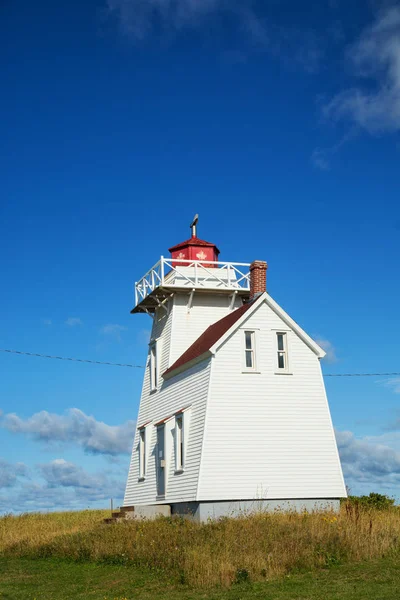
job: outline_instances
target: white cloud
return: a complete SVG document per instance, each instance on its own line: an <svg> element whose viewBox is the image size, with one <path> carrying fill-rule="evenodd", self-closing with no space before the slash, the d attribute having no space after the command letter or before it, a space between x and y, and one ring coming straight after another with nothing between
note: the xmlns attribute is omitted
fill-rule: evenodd
<svg viewBox="0 0 400 600"><path fill-rule="evenodd" d="M400 491L400 452L383 442L384 438L356 438L352 432L348 431L336 431L336 437L344 474L347 483L353 488L353 486L366 486L371 491L387 490L391 493Z"/></svg>
<svg viewBox="0 0 400 600"><path fill-rule="evenodd" d="M326 117L336 120L345 119L373 134L398 131L400 127L400 6L393 6L381 13L374 23L362 33L357 42L350 47L347 55L348 61L357 77L364 79L365 84L343 90L332 99L324 108L324 113Z"/></svg>
<svg viewBox="0 0 400 600"><path fill-rule="evenodd" d="M46 326L51 326L52 324L52 320L50 319L42 319L42 324Z"/></svg>
<svg viewBox="0 0 400 600"><path fill-rule="evenodd" d="M22 463L11 463L4 460L0 458L0 488L8 488L14 486L17 482L19 477L26 477L28 473L27 467Z"/></svg>
<svg viewBox="0 0 400 600"><path fill-rule="evenodd" d="M42 480L23 482L8 488L6 494L0 496L0 513L57 510L77 510L89 507L108 507L110 498L114 499L115 505L122 500L125 486L125 479L120 479L113 474L105 472L89 473L79 466L62 459L56 459L48 463L38 465L38 470Z"/></svg>
<svg viewBox="0 0 400 600"><path fill-rule="evenodd" d="M325 355L324 360L328 363L334 363L338 361L337 355L336 354L336 350L333 344L328 340L324 338L318 337L315 340L318 345L326 352L326 357Z"/></svg>
<svg viewBox="0 0 400 600"><path fill-rule="evenodd" d="M102 496L110 497L110 487L114 487L114 480L111 482L105 473L90 474L81 467L60 457L48 463L39 465L39 470L42 476L45 480L48 486L53 487L71 487L83 490L89 490L96 492L100 492ZM116 489L120 489L120 483L117 483Z"/></svg>
<svg viewBox="0 0 400 600"><path fill-rule="evenodd" d="M80 318L76 317L70 317L65 321L65 325L69 326L70 327L82 326L83 324L82 320Z"/></svg>
<svg viewBox="0 0 400 600"><path fill-rule="evenodd" d="M37 441L51 443L56 442L68 444L73 443L81 447L87 452L97 454L116 455L130 453L133 441L135 422L130 421L118 426L111 426L96 420L93 416L89 416L77 408L72 408L64 415L52 414L46 411L39 412L26 419L21 418L15 413L5 414L0 422L0 426L13 433L26 435Z"/></svg>
<svg viewBox="0 0 400 600"><path fill-rule="evenodd" d="M120 342L122 338L121 339L121 334L122 332L127 330L127 327L121 325L115 324L108 324L101 327L100 332L102 334L113 338L117 341Z"/></svg>

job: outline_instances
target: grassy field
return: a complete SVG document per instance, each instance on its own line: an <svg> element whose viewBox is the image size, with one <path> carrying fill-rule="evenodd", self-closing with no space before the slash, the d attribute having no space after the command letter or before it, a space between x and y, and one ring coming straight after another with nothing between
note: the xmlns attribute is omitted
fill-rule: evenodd
<svg viewBox="0 0 400 600"><path fill-rule="evenodd" d="M197 590L171 582L168 578L145 569L132 566L120 566L91 563L76 563L54 559L8 559L0 558L0 600L7 600L367 600L397 600L399 596L399 574L400 562L394 558L389 558L348 565L340 565L310 573L298 573L275 581L260 583L243 583L234 585L228 589Z"/></svg>
<svg viewBox="0 0 400 600"><path fill-rule="evenodd" d="M88 598L108 600L164 598L169 599L233 599L262 598L312 600L322 598L387 600L398 598L400 557L400 510L394 507L386 510L376 510L348 504L343 506L339 515L328 513L300 514L277 513L247 516L237 519L225 519L201 525L178 519L160 519L152 522L134 521L106 525L101 522L106 513L102 511L86 511L78 513L35 514L0 518L0 599L55 600Z"/></svg>

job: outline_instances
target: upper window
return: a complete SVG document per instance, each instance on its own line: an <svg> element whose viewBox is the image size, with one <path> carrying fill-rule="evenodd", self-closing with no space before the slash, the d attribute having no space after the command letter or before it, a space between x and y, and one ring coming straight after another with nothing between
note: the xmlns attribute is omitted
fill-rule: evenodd
<svg viewBox="0 0 400 600"><path fill-rule="evenodd" d="M255 369L255 331L244 331L244 350L245 368L251 370Z"/></svg>
<svg viewBox="0 0 400 600"><path fill-rule="evenodd" d="M145 428L139 429L139 478L144 478L146 471L146 435Z"/></svg>
<svg viewBox="0 0 400 600"><path fill-rule="evenodd" d="M150 345L150 359L149 363L150 375L150 390L154 390L157 388L158 380L158 365L157 350L157 346L156 341Z"/></svg>
<svg viewBox="0 0 400 600"><path fill-rule="evenodd" d="M175 448L176 470L179 471L184 468L184 432L183 423L184 423L182 414L176 416L175 427Z"/></svg>
<svg viewBox="0 0 400 600"><path fill-rule="evenodd" d="M277 364L280 371L288 370L287 339L287 334L279 332L275 335L277 335Z"/></svg>

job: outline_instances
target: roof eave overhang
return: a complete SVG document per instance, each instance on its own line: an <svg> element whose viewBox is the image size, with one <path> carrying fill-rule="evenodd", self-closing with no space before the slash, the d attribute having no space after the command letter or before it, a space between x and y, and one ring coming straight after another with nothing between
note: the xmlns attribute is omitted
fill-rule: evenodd
<svg viewBox="0 0 400 600"><path fill-rule="evenodd" d="M253 303L253 306L246 312L242 316L209 350L214 354L218 349L232 334L235 331L255 312L260 305L264 302L288 325L316 355L320 359L324 358L326 353L301 327L277 304L267 292L263 292Z"/></svg>
<svg viewBox="0 0 400 600"><path fill-rule="evenodd" d="M191 367L211 357L214 353L210 350L207 351L195 358L187 362L186 363L175 368L173 370L167 369L162 376L164 380L168 380L183 372L187 370Z"/></svg>

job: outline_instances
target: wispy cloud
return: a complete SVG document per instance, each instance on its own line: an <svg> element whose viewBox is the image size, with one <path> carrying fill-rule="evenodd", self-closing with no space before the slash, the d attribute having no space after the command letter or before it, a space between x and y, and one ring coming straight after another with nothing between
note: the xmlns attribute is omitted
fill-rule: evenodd
<svg viewBox="0 0 400 600"><path fill-rule="evenodd" d="M1 419L0 426L15 434L23 434L37 441L52 443L76 444L89 453L111 455L130 453L132 445L135 422L130 421L118 426L111 426L96 420L93 416L89 416L77 408L72 408L64 415L53 414L46 411L42 411L24 419L13 413L4 415Z"/></svg>
<svg viewBox="0 0 400 600"><path fill-rule="evenodd" d="M214 18L214 24L222 16L228 17L222 25L225 29L227 21L236 28L236 42L234 50L228 48L222 53L226 59L233 58L235 62L244 63L253 52L265 51L280 58L292 68L294 65L299 66L307 72L313 73L317 70L324 54L324 44L323 37L317 36L313 31L290 27L282 27L268 20L263 12L254 0L107 0L109 14L116 18L123 33L136 40L141 41L153 34L159 36L167 33L169 37L183 30L198 30L202 28L210 35L210 20ZM241 41L246 43L245 47L238 48Z"/></svg>
<svg viewBox="0 0 400 600"><path fill-rule="evenodd" d="M325 361L329 363L334 363L338 361L338 359L334 345L328 339L320 337L317 336L316 340L315 340L318 345L326 352L326 356L324 358Z"/></svg>
<svg viewBox="0 0 400 600"><path fill-rule="evenodd" d="M102 334L113 338L117 341L119 342L122 340L121 333L127 330L127 327L117 324L108 324L101 327L100 332Z"/></svg>
<svg viewBox="0 0 400 600"><path fill-rule="evenodd" d="M354 74L359 80L363 79L365 83L343 90L329 101L324 107L323 112L326 117L337 121L342 119L355 124L372 134L378 134L398 131L400 127L400 6L392 6L379 14L375 22L363 32L357 41L348 49L347 60Z"/></svg>
<svg viewBox="0 0 400 600"><path fill-rule="evenodd" d="M83 324L82 320L80 318L76 317L70 317L65 321L65 325L69 326L70 327L82 326Z"/></svg>
<svg viewBox="0 0 400 600"><path fill-rule="evenodd" d="M42 321L41 321L43 325L47 326L51 326L52 324L52 320L50 319L42 319Z"/></svg>
<svg viewBox="0 0 400 600"><path fill-rule="evenodd" d="M338 153L340 149L352 139L357 136L358 129L355 125L339 140L340 141L329 147L321 148L315 148L311 156L311 164L317 169L323 171L329 171L331 167L331 162L334 156Z"/></svg>
<svg viewBox="0 0 400 600"><path fill-rule="evenodd" d="M326 171L330 170L330 166L329 154L326 149L316 148L313 152L311 156L311 162L314 167L322 171Z"/></svg>
<svg viewBox="0 0 400 600"><path fill-rule="evenodd" d="M123 32L139 39L146 37L154 28L161 27L174 30L190 27L197 27L207 16L221 12L234 12L248 10L249 1L243 0L189 0L108 0L108 6L110 13L116 15L120 22ZM255 29L258 25L257 21L252 21L249 17L249 27Z"/></svg>
<svg viewBox="0 0 400 600"><path fill-rule="evenodd" d="M400 394L400 377L395 377L385 380L383 383L385 386L390 388L394 393L399 394Z"/></svg>

